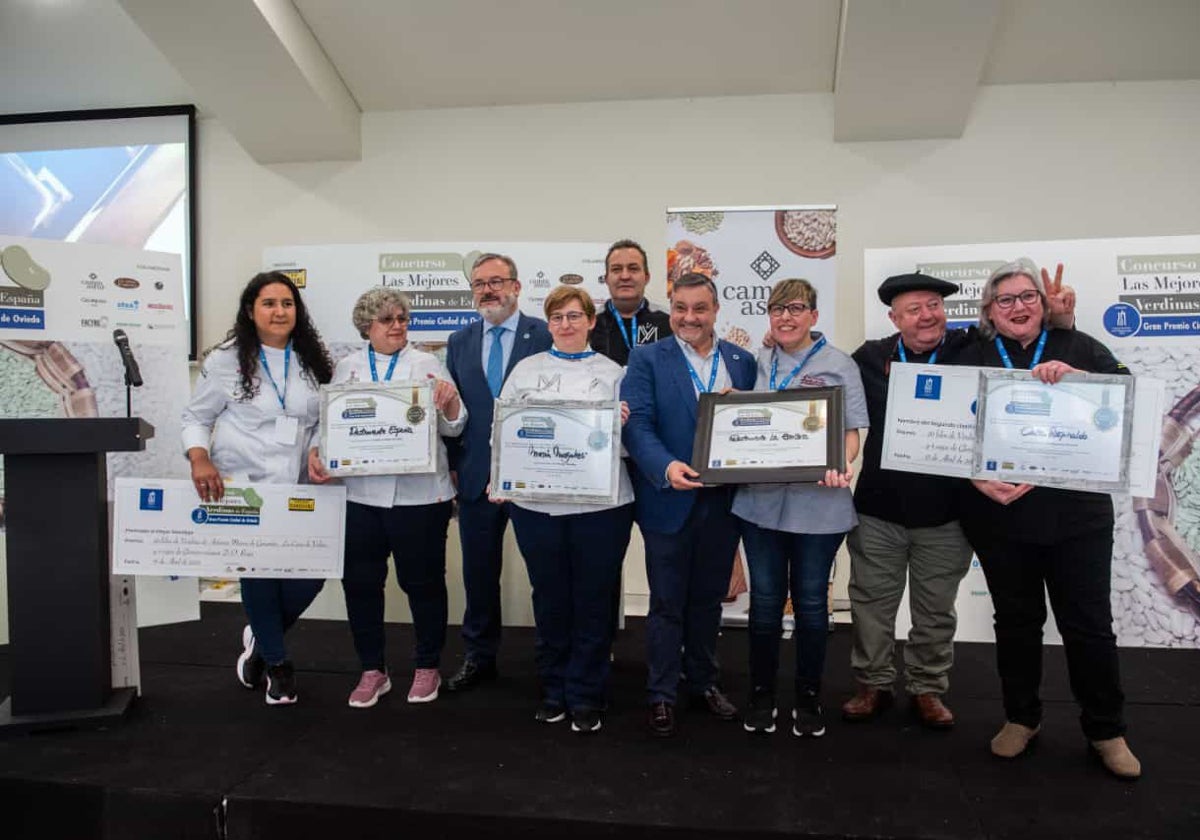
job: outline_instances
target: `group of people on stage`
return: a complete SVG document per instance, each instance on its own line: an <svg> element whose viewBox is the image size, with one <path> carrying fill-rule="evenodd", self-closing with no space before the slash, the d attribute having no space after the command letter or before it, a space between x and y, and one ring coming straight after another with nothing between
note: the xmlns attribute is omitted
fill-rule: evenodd
<svg viewBox="0 0 1200 840"><path fill-rule="evenodd" d="M804 279L782 279L769 292L767 345L756 353L716 337L719 291L706 274L686 273L674 282L666 314L647 303L648 261L640 244L622 239L605 256L609 299L601 311L579 286L560 286L546 295L543 320L520 312L518 267L504 254L482 254L471 267L470 286L481 320L450 335L445 364L408 344L410 301L395 289L373 288L359 297L350 316L365 345L333 366L297 290L284 273L260 273L244 289L229 337L208 352L184 419L183 440L197 494L206 501L221 498L225 476L280 483L330 481L317 449L320 385L343 382L432 380L439 438L433 474L348 477L343 588L349 624L362 673L347 702L370 708L392 687L384 649L384 588L389 554L411 607L416 640L408 702L422 703L496 679L501 627L502 538L510 519L532 586L540 696L534 720L590 734L602 728L623 561L635 520L643 536L650 600L647 621L647 726L657 736L675 735L680 700L757 733L774 733L782 694L777 685L785 604L790 596L794 612L795 685L790 704L793 734L818 738L826 729L821 690L827 639L827 586L835 554L846 535L851 558L852 666L859 688L840 708L845 721L872 720L893 702L895 620L907 580L914 624L904 647L904 688L922 725L948 730L956 719L944 701L952 662L956 594L974 551L980 559L995 606L996 646L1006 721L990 745L995 756L1021 755L1039 732L1045 591L1054 607L1085 737L1106 768L1120 778L1137 778L1142 768L1127 746L1110 599L1113 511L1108 496L994 481L971 481L881 469L882 434L867 435L858 484L850 490L862 429L882 429L892 362L1022 367L1049 384L1072 372L1128 373L1103 345L1074 328L1074 291L1024 259L998 268L984 286L977 328L948 331L943 299L958 286L922 273L887 278L878 291L898 332L846 355L818 332L818 292ZM842 387L846 462L816 483L705 486L690 463L701 392L769 390ZM625 454L615 503L510 501L489 485L493 408L496 400L620 400ZM294 704L298 695L284 635L320 591L322 580L243 578L241 584L247 619L236 676L248 689L264 688L267 704ZM744 545L750 577L749 654L751 692L741 713L722 688L715 649L724 597L738 540ZM446 634L445 544L455 498L463 561L465 658L445 681L439 663Z"/></svg>

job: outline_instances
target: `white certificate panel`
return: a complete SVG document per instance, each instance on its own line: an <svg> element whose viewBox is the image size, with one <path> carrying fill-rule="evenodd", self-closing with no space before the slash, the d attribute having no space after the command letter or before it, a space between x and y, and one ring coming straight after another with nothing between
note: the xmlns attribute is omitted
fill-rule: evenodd
<svg viewBox="0 0 1200 840"><path fill-rule="evenodd" d="M437 413L432 401L432 380L411 382L362 382L322 387L321 445L320 453L327 471L334 476L433 473L436 469Z"/></svg>
<svg viewBox="0 0 1200 840"><path fill-rule="evenodd" d="M116 478L114 496L113 573L213 577L336 578L342 577L346 488L334 485L281 485L230 481L220 503L201 502L190 480Z"/></svg>
<svg viewBox="0 0 1200 840"><path fill-rule="evenodd" d="M602 403L582 401L517 401L497 400L494 411L491 495L508 499L539 501L578 501L615 504L619 493L618 477L620 450L620 402L616 401Z"/></svg>
<svg viewBox="0 0 1200 840"><path fill-rule="evenodd" d="M732 403L715 405L713 413L707 464L714 467L764 469L804 466L826 465L828 458L829 399L797 400L787 402L777 401L755 405ZM788 391L788 396L795 396L796 391Z"/></svg>
<svg viewBox="0 0 1200 840"><path fill-rule="evenodd" d="M1128 458L1130 448L1134 381L1132 377L1094 374L1070 374L1052 386L1034 379L1028 371L986 369L981 371L975 473L978 477L1100 491L1122 491L1128 488Z"/></svg>
<svg viewBox="0 0 1200 840"><path fill-rule="evenodd" d="M979 368L906 363L893 363L891 367L883 437L881 467L888 469L966 478L971 476L974 463L976 424L974 409L979 387Z"/></svg>

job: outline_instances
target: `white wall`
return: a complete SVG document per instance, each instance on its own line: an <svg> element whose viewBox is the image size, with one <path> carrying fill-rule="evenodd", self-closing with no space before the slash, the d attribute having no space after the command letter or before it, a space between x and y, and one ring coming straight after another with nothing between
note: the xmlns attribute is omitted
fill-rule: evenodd
<svg viewBox="0 0 1200 840"><path fill-rule="evenodd" d="M963 138L950 140L833 144L831 94L633 102L368 114L364 118L362 162L257 166L217 121L200 122L199 306L202 343L211 343L225 333L241 286L257 269L265 245L398 240L604 240L630 236L662 254L665 206L836 203L839 207L839 291L836 342L849 351L863 338L862 250L867 247L1017 240L1200 233L1200 82L989 87L981 90ZM633 592L640 574L640 551L626 569ZM663 297L660 261L650 296ZM1085 295L1087 277L1067 277ZM296 115L294 130L304 131L303 115ZM529 602L519 596L508 599L517 608Z"/></svg>

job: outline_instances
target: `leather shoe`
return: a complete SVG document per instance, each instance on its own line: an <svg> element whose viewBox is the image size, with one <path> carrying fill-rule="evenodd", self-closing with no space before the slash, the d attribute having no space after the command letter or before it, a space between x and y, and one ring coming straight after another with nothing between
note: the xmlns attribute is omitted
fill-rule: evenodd
<svg viewBox="0 0 1200 840"><path fill-rule="evenodd" d="M928 728L940 730L945 730L953 728L955 721L954 715L942 701L940 695L931 692L921 693L913 696L914 709L922 725Z"/></svg>
<svg viewBox="0 0 1200 840"><path fill-rule="evenodd" d="M648 724L651 734L660 737L670 737L676 734L676 727L675 710L673 704L665 702L657 702L650 705L648 717Z"/></svg>
<svg viewBox="0 0 1200 840"><path fill-rule="evenodd" d="M692 700L693 707L705 709L712 714L722 720L732 720L738 717L738 708L715 686L711 686L699 695L693 695Z"/></svg>
<svg viewBox="0 0 1200 840"><path fill-rule="evenodd" d="M1108 772L1119 779L1128 780L1134 780L1141 776L1141 763L1130 750L1124 737L1117 737L1110 739L1091 741L1091 747Z"/></svg>
<svg viewBox="0 0 1200 840"><path fill-rule="evenodd" d="M463 663L459 670L445 682L445 689L451 692L465 691L475 687L484 682L495 680L499 674L494 663L480 663L468 658Z"/></svg>
<svg viewBox="0 0 1200 840"><path fill-rule="evenodd" d="M856 722L866 721L878 715L892 704L893 700L892 692L860 683L855 694L843 704L841 708L843 719L847 721Z"/></svg>

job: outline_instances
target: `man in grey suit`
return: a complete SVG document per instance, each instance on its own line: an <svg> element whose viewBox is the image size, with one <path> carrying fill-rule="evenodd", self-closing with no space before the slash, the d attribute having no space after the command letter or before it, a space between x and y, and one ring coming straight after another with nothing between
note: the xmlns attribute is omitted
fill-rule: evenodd
<svg viewBox="0 0 1200 840"><path fill-rule="evenodd" d="M522 314L517 307L521 288L516 265L510 257L489 252L475 259L470 276L474 305L483 319L457 331L448 338L447 367L468 410L468 422L455 448L450 450L451 466L457 473L458 513L466 604L462 632L467 654L461 667L446 683L447 691L462 691L497 677L496 658L501 632L500 576L502 567L503 537L509 518L509 505L490 503L486 492L490 476L493 405L508 373L522 358L548 350L553 343L545 321Z"/></svg>

